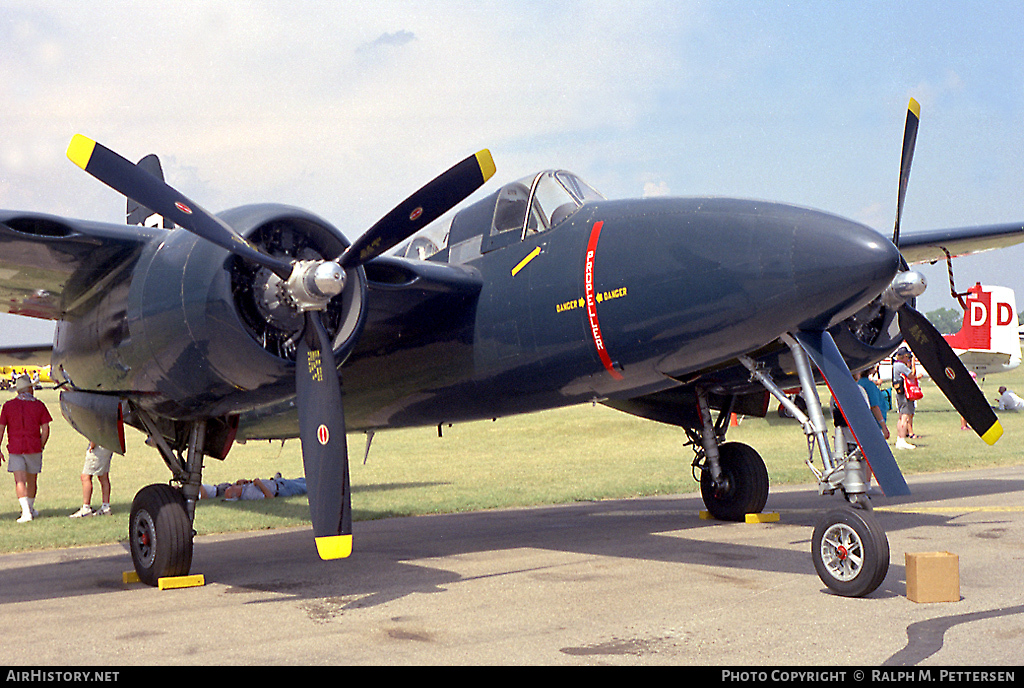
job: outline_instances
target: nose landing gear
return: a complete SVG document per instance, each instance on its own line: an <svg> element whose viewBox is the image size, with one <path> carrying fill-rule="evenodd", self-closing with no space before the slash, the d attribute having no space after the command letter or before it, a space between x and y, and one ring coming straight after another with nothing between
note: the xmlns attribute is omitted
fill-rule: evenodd
<svg viewBox="0 0 1024 688"><path fill-rule="evenodd" d="M836 594L853 598L870 594L882 583L888 571L890 552L886 534L871 509L860 447L844 437L843 428L837 426L835 450L831 446L809 359L794 337L787 335L780 339L791 349L807 410L798 407L751 358L740 355L739 360L750 372L752 381L760 382L801 424L808 439L808 457L805 462L817 478L819 494L833 494L839 489L848 503L845 507L828 511L815 528L811 551L814 567L821 581ZM697 455L692 467L699 475L702 497L710 514L719 520L742 521L747 513L759 513L765 506L768 493L768 477L764 463L756 451L742 443L724 441L729 408L723 409L716 423L712 422L706 389L696 392L701 427L685 429ZM821 469L813 464L816 449L821 458Z"/></svg>

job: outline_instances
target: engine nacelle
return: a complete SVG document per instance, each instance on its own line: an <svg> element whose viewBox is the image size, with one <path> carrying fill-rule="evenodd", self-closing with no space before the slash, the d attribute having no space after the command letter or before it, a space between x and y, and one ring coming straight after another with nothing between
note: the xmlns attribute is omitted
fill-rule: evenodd
<svg viewBox="0 0 1024 688"><path fill-rule="evenodd" d="M111 288L90 308L60 323L53 360L75 387L109 394L130 393L139 405L167 418L185 420L199 416L230 416L294 394L295 351L304 327L304 316L289 303L276 275L182 229L173 229L146 243L134 264L110 273ZM218 216L267 253L280 257L308 260L335 259L349 244L340 231L325 221L301 209L277 205L241 206ZM362 267L347 271L345 290L320 313L332 341L339 366L355 346L365 320L366 280Z"/></svg>

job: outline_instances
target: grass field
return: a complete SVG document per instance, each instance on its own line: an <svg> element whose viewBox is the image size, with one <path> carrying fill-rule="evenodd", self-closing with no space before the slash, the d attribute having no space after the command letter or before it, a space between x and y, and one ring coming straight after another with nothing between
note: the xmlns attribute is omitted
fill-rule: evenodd
<svg viewBox="0 0 1024 688"><path fill-rule="evenodd" d="M697 490L690 468L693 456L680 429L639 419L602 407L588 404L544 413L446 427L440 439L435 428L380 432L374 439L367 464L363 463L365 435L349 436L355 520L688 492ZM0 491L0 553L120 542L126 538L129 507L136 492L147 483L167 483L170 474L154 450L144 445L142 434L130 429L128 454L114 457L112 472L112 516L67 519L82 503L80 476L86 443L60 416L56 391L44 390L37 395L47 403L54 418L36 504L42 517L24 525L15 522L20 513L10 473ZM928 379L915 423L918 450L895 452L905 474L1024 464L1019 438L1024 437L1024 414L1000 413L1006 435L992 448L970 432L961 432L958 415ZM803 462L807 455L806 441L796 421L777 418L774 400L768 419L746 418L728 432L728 440L746 442L762 453L773 484L814 482ZM195 527L199 534L263 529L308 524L308 509L305 496L254 502L201 501ZM269 476L279 471L287 478L303 474L299 442L285 442L252 442L234 447L226 461L207 460L203 482L212 483ZM994 399L999 384L1024 391L1024 370L991 377L982 384L987 398ZM99 485L94 486L93 506L99 505ZM889 424L895 438L895 417L890 413Z"/></svg>

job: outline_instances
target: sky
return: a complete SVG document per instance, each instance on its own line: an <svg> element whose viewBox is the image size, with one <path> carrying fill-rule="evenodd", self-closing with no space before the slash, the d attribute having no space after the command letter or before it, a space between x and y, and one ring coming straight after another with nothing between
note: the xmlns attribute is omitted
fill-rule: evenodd
<svg viewBox="0 0 1024 688"><path fill-rule="evenodd" d="M1024 19L1019 2L694 2L686 0L544 0L268 1L129 1L0 0L0 207L122 223L125 199L78 169L64 155L72 135L82 133L134 160L158 153L169 183L214 212L255 201L299 205L327 219L352 239L429 179L481 147L491 149L498 173L472 200L509 181L552 166L573 170L608 197L712 195L782 201L834 212L892 235L902 137L909 97L920 101L922 122L900 232L1024 221ZM953 262L959 291L977 282L1011 286L1024 295L1023 246ZM943 264L924 269L930 288L917 304L922 311L955 306Z"/></svg>

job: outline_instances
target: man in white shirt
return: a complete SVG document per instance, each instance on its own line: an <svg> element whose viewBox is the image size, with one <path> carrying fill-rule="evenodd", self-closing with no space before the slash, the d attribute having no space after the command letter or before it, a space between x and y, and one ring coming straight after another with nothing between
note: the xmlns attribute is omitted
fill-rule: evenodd
<svg viewBox="0 0 1024 688"><path fill-rule="evenodd" d="M998 408L1002 410L1008 410L1015 411L1024 410L1024 399L1009 390L1004 386L1000 386L999 391Z"/></svg>

